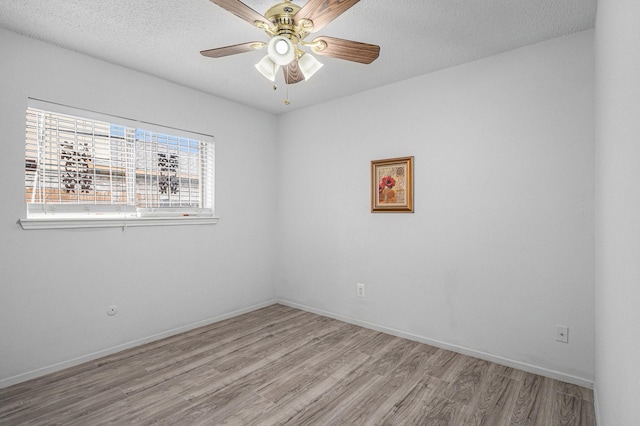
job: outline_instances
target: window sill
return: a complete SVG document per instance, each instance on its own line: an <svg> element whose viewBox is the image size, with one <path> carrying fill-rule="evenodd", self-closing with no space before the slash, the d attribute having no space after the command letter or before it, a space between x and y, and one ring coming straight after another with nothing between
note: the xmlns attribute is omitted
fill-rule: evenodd
<svg viewBox="0 0 640 426"><path fill-rule="evenodd" d="M187 217L151 217L117 218L54 218L20 219L18 222L24 230L55 229L107 228L122 228L133 227L156 226L198 225L212 225L217 223L220 218L212 217L202 217L191 216Z"/></svg>

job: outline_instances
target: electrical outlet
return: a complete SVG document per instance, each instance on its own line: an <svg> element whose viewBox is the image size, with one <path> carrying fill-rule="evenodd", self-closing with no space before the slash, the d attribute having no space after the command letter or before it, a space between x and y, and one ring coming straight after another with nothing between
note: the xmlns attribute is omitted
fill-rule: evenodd
<svg viewBox="0 0 640 426"><path fill-rule="evenodd" d="M568 332L569 328L566 326L560 325L556 325L556 341L564 343L568 343Z"/></svg>
<svg viewBox="0 0 640 426"><path fill-rule="evenodd" d="M357 296L363 298L365 297L365 284L361 283L357 283L356 286L357 292Z"/></svg>

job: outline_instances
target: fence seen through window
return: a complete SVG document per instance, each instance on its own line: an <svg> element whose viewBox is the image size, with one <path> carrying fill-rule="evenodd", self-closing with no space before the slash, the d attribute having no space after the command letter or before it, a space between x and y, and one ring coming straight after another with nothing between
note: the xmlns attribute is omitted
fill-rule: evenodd
<svg viewBox="0 0 640 426"><path fill-rule="evenodd" d="M67 212L71 214L99 213L124 214L142 216L150 212L158 216L182 214L213 215L213 144L207 141L107 122L28 107L26 117L25 169L25 199L30 215Z"/></svg>

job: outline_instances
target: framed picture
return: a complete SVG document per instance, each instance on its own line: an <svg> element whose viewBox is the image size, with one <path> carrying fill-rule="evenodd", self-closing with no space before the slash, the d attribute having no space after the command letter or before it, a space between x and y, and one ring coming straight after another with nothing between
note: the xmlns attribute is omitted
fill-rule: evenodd
<svg viewBox="0 0 640 426"><path fill-rule="evenodd" d="M371 209L372 213L383 212L394 212L413 213L413 157L396 158L371 161Z"/></svg>

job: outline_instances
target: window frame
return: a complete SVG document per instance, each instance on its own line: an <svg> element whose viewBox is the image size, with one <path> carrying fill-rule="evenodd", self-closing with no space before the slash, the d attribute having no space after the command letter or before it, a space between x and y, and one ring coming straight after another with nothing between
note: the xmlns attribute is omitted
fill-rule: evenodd
<svg viewBox="0 0 640 426"><path fill-rule="evenodd" d="M215 146L213 136L146 122L83 109L32 98L28 98L26 111L36 109L56 114L61 114L94 121L105 122L111 125L128 127L136 130L142 130L179 138L189 138L206 144L209 167L205 185L210 188L210 194L206 195L208 202L205 207L138 207L129 203L121 205L97 204L76 204L54 203L42 204L25 202L28 217L17 220L21 227L26 230L39 229L113 228L137 227L215 224L219 219L215 214ZM27 164L25 160L25 192L27 189ZM25 138L25 150L28 142Z"/></svg>

